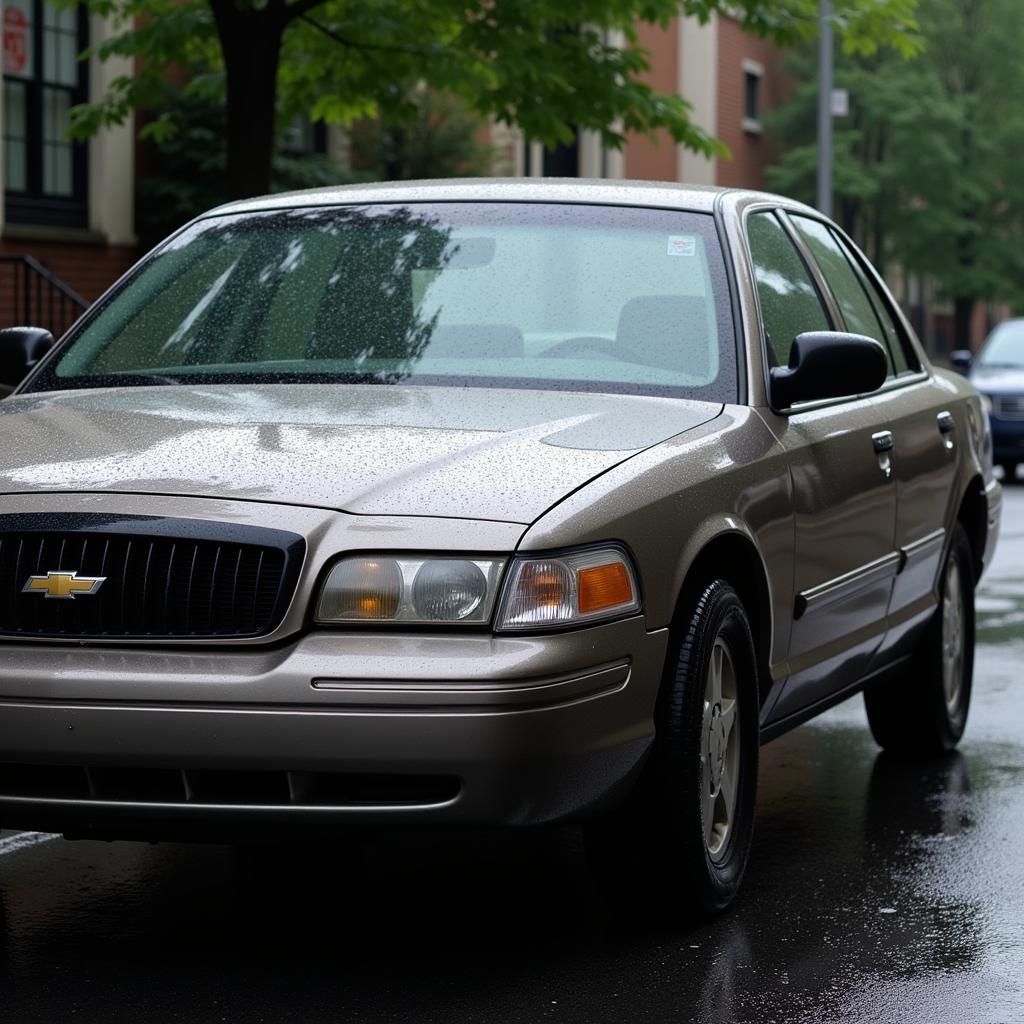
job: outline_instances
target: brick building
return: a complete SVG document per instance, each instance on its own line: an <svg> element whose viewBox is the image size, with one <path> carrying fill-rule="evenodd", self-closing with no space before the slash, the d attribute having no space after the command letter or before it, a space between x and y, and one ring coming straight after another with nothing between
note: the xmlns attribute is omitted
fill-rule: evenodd
<svg viewBox="0 0 1024 1024"><path fill-rule="evenodd" d="M648 25L640 26L640 43L650 52L652 68L647 80L660 91L681 94L691 102L694 122L724 142L730 150L729 158L707 159L676 146L666 134L654 138L631 136L622 151L602 149L598 134L581 130L574 144L548 151L498 126L494 138L516 176L548 175L642 179L763 188L763 172L771 156L770 142L764 135L761 116L783 98L782 51L770 42L745 35L736 19L714 16L703 26L696 18L676 17L665 29Z"/></svg>

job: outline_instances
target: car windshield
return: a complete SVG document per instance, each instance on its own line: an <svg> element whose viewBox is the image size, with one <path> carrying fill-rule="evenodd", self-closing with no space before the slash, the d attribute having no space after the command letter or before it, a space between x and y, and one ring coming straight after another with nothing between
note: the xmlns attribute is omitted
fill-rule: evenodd
<svg viewBox="0 0 1024 1024"><path fill-rule="evenodd" d="M1005 368L1024 369L1024 318L1003 322L996 327L984 347L978 360L979 366L987 368Z"/></svg>
<svg viewBox="0 0 1024 1024"><path fill-rule="evenodd" d="M204 218L174 236L78 327L27 390L178 383L293 382L421 383L630 392L730 401L736 398L736 354L722 254L711 215L662 209L509 203L442 203L305 208Z"/></svg>

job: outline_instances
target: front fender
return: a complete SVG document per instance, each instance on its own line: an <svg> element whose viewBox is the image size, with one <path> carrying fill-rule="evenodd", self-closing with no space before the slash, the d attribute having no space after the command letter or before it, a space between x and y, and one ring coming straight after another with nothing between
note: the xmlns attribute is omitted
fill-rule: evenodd
<svg viewBox="0 0 1024 1024"><path fill-rule="evenodd" d="M624 543L637 557L648 630L663 628L672 623L680 594L689 572L709 546L730 537L751 547L763 572L770 599L770 647L772 659L782 659L787 648L793 603L793 545L792 484L784 451L756 412L748 407L727 405L719 417L636 455L566 498L533 524L522 539L520 550L539 551L614 540Z"/></svg>

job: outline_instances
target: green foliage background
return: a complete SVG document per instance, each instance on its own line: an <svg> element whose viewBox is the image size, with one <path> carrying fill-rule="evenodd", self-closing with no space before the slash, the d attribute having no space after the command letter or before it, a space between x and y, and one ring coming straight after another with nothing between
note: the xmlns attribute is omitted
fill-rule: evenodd
<svg viewBox="0 0 1024 1024"><path fill-rule="evenodd" d="M834 120L835 212L838 220L862 245L881 269L894 265L936 281L943 296L967 308L978 299L1006 301L1020 309L1024 304L1024 4L1021 0L920 0L917 14L923 48L913 60L904 60L886 51L838 56L835 85L850 91L850 116ZM789 102L765 120L782 146L782 154L768 173L770 187L813 203L817 157L816 139L817 67L815 54L807 47L794 54L789 64L794 90Z"/></svg>
<svg viewBox="0 0 1024 1024"><path fill-rule="evenodd" d="M186 87L193 96L227 96L229 136L227 179L235 191L268 184L269 139L275 113L285 122L298 115L342 125L379 117L389 123L415 117L414 95L423 86L441 94L458 96L477 115L520 127L528 137L550 146L570 140L577 127L599 131L606 146L620 146L628 133L666 130L675 142L709 154L725 152L721 144L689 119L690 106L683 96L656 91L645 79L650 57L637 41L640 22L665 26L679 13L707 20L713 13L739 17L748 31L788 43L813 37L818 27L818 0L371 0L85 0L90 12L110 18L117 31L95 49L101 59L117 56L133 60L133 73L115 77L104 95L72 110L72 134L83 139L105 125L123 123L134 108L159 110L144 128L149 137L166 141L180 125L176 110L161 106L168 68L198 65L210 68ZM848 50L868 55L884 44L909 54L916 46L913 0L836 0L836 21ZM265 74L273 78L268 110ZM231 128L245 124L248 137Z"/></svg>
<svg viewBox="0 0 1024 1024"><path fill-rule="evenodd" d="M272 190L278 192L363 181L488 174L492 171L493 152L479 140L482 121L457 100L422 91L413 100L412 115L397 122L365 121L352 126L350 136L352 169L344 170L325 155L298 155L278 149L272 167ZM175 131L151 136L147 144L146 165L137 185L136 223L142 246L148 249L191 218L227 200L224 184L226 156L224 141L224 108L216 97L165 82L159 104L160 116L174 121Z"/></svg>

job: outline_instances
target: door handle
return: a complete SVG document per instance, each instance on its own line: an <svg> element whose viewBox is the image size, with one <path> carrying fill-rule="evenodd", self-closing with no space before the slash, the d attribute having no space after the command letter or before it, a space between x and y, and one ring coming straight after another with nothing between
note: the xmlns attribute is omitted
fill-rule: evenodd
<svg viewBox="0 0 1024 1024"><path fill-rule="evenodd" d="M937 422L940 433L944 435L955 431L956 427L955 419L950 411L947 410L937 413Z"/></svg>
<svg viewBox="0 0 1024 1024"><path fill-rule="evenodd" d="M873 448L876 453L881 453L893 450L894 446L894 439L891 431L886 430L872 434L872 440Z"/></svg>

